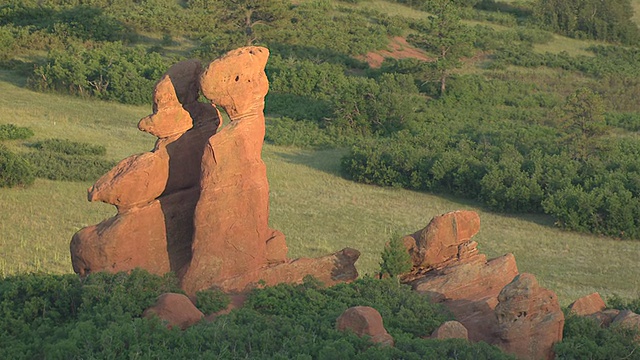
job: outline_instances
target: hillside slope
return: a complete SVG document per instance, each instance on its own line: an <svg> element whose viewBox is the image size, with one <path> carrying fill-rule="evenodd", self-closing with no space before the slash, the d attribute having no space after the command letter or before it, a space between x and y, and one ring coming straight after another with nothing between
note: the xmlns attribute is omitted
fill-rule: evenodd
<svg viewBox="0 0 640 360"><path fill-rule="evenodd" d="M376 272L383 244L393 236L411 233L424 226L435 215L457 209L470 209L480 212L482 224L480 233L476 237L482 252L494 257L509 252L515 253L520 271L534 273L544 286L556 291L564 304L593 291L599 291L604 296L616 293L627 298L636 297L640 291L640 267L637 262L640 242L623 242L608 238L564 232L552 227L549 218L542 216L513 216L492 214L471 203L425 193L357 184L339 177L339 161L344 152L340 150L310 151L266 145L263 153L271 188L271 226L284 232L287 236L291 257L316 256L348 246L359 249L363 255L357 264L362 274ZM71 236L80 228L111 216L116 211L111 206L86 202L86 188L92 184L38 180L29 188L0 189L0 275L37 271L56 273L71 273L68 247ZM12 123L32 128L37 135L26 142L53 137L104 145L109 158L117 160L133 153L149 150L153 144L153 138L135 129L137 121L152 109L33 92L20 87L16 77L11 72L1 72L0 124ZM8 145L15 149L29 151L19 140Z"/></svg>

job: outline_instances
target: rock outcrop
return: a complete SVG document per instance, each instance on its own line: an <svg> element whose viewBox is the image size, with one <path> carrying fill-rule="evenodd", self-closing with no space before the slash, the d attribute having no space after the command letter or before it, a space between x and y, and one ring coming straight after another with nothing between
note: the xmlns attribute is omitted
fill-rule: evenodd
<svg viewBox="0 0 640 360"><path fill-rule="evenodd" d="M341 331L351 330L360 337L365 336L369 336L372 342L386 346L394 346L394 339L388 333L384 327L382 318L379 312L374 308L366 306L357 306L345 310L338 318L336 322L336 328Z"/></svg>
<svg viewBox="0 0 640 360"><path fill-rule="evenodd" d="M305 275L313 275L329 285L355 279L357 274L354 264L360 254L356 250L347 249L319 259L288 259L284 234L268 227L269 205L269 190L265 166L261 158L265 127L263 111L268 82L264 70L270 51L261 47L247 47L232 51L209 64L206 69L196 60L183 61L170 68L155 87L153 113L139 121L138 128L159 138L152 151L127 158L97 181L88 192L89 201L102 201L116 206L118 213L100 224L82 229L71 240L71 253L74 270L81 275L97 271L127 271L140 267L157 274L174 271L180 279L182 288L189 294L214 286L227 291L241 291L263 281L270 285L280 282L301 282ZM224 108L231 122L223 126L218 107ZM202 94L210 102L199 102Z"/></svg>
<svg viewBox="0 0 640 360"><path fill-rule="evenodd" d="M432 301L439 302L446 306L467 330L469 341L483 341L501 346L507 351L524 358L530 358L531 350L509 345L501 336L509 338L511 333L503 328L500 321L499 303L513 303L516 292L507 292L503 300L498 296L519 276L515 258L511 253L489 260L477 251L477 243L471 239L480 230L480 220L477 214L471 211L455 211L435 217L425 228L404 238L404 244L412 258L413 268L409 273L400 276L402 282L411 285L413 289L428 296ZM528 334L537 351L544 354L552 348L553 343L561 341L564 322L563 313L553 310L550 324L545 323L541 326L554 330L551 336L531 330ZM533 307L543 303L549 309L560 309L556 296L551 291L537 287L535 292L529 296ZM534 328L537 322L527 322Z"/></svg>
<svg viewBox="0 0 640 360"><path fill-rule="evenodd" d="M178 327L183 330L201 320L204 316L202 312L196 308L196 307L187 296L175 293L166 293L159 296L154 306L147 309L143 312L143 317L149 318L153 316L157 316L166 323L168 328Z"/></svg>
<svg viewBox="0 0 640 360"><path fill-rule="evenodd" d="M561 310L555 293L547 289L541 288L533 275L522 273L515 277L512 282L503 288L498 297L499 302L495 309L498 323L496 331L497 340L496 344L507 352L515 354L521 359L554 359L553 345L561 340L564 323L564 316Z"/></svg>

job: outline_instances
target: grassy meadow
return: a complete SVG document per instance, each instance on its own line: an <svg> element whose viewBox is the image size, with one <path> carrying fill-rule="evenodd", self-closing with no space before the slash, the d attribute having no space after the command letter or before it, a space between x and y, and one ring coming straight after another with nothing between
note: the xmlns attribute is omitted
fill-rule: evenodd
<svg viewBox="0 0 640 360"><path fill-rule="evenodd" d="M481 251L491 257L510 252L515 254L520 271L534 273L543 285L555 291L564 305L595 290L606 296L617 294L625 298L637 297L640 293L640 243L559 231L546 216L516 216L490 213L479 208L476 204L438 195L358 184L342 178L339 173L339 162L344 150L314 151L280 147L266 144L263 152L271 189L271 226L283 231L287 235L290 257L319 256L348 246L359 249L363 253L357 265L362 274L373 273L377 270L382 248L391 237L411 233L425 226L433 216L457 209L469 209L479 211L482 223L480 232L476 237ZM86 189L91 183L58 182L38 179L33 186L26 188L0 189L0 275L39 271L51 273L70 273L69 244L72 235L82 227L99 222L115 213L115 208L106 204L86 202ZM150 107L131 106L34 92L25 89L18 76L3 70L0 74L0 124L11 123L32 128L36 136L26 142L49 138L60 138L103 145L107 148L107 156L115 160L151 149L156 138L137 130L137 121L151 111ZM7 143L13 149L22 151L25 140Z"/></svg>

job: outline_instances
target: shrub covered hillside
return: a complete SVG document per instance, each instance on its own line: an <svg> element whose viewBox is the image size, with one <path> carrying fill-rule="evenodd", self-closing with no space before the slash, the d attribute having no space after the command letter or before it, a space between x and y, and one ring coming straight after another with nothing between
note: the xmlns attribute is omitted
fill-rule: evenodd
<svg viewBox="0 0 640 360"><path fill-rule="evenodd" d="M12 276L0 280L0 357L7 359L151 358L286 359L514 359L498 349L483 342L472 343L459 339L440 340L422 339L450 317L443 307L425 300L422 296L392 279L378 280L367 278L329 288L322 288L313 278L301 285L282 285L252 291L243 307L209 321L204 320L186 330L168 329L156 318L142 318L143 311L153 305L158 295L165 292L180 292L174 276L161 277L137 270L129 274L96 273L82 280L75 275L55 275L33 274ZM554 347L558 359L640 359L634 339L635 333L616 327L601 329L593 319L568 316L563 341ZM335 321L342 312L351 306L372 306L381 313L386 328L395 340L395 347L379 347L349 332L345 333L336 330ZM225 307L228 302L219 292L208 291L198 294L199 309L208 314ZM611 298L611 307L637 309L638 300L628 303Z"/></svg>
<svg viewBox="0 0 640 360"><path fill-rule="evenodd" d="M6 0L0 2L0 50L2 66L24 73L30 87L40 91L55 91L128 103L148 103L152 86L169 64L193 56L207 61L234 47L250 44L266 45L273 52L267 68L271 86L265 110L276 119L268 124L267 139L277 144L316 147L350 147L342 165L346 176L361 182L452 194L475 200L496 211L550 214L559 227L628 239L640 239L640 146L635 132L640 129L638 29L631 0L617 0L605 6L599 1L565 1L537 0L525 3L489 0L341 1L317 0L302 1L152 0L141 2L112 1ZM373 52L385 49L392 37L403 37L429 61L396 56L385 60L381 67L373 68L364 60Z"/></svg>
<svg viewBox="0 0 640 360"><path fill-rule="evenodd" d="M76 275L20 275L0 280L0 357L8 359L33 359L38 358L65 359L88 358L205 358L228 359L246 358L259 359L425 359L512 359L497 348L483 343L473 344L460 340L427 340L419 337L429 334L440 324L450 318L442 306L432 304L410 289L395 282L365 279L323 290L313 279L299 286L283 285L251 292L244 307L210 321L202 321L184 331L177 329L169 330L156 319L141 318L142 312L153 304L160 293L178 290L173 276L163 278L140 271L134 271L130 275L97 273L81 281ZM345 309L356 305L373 306L382 314L387 329L395 338L395 348L381 348L350 333L336 331L335 320ZM224 302L212 292L209 298L219 305L208 308L210 312L217 311Z"/></svg>

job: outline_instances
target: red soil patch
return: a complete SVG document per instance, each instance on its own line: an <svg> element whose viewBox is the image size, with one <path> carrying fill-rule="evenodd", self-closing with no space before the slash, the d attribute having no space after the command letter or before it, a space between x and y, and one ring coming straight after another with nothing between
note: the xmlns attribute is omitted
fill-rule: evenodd
<svg viewBox="0 0 640 360"><path fill-rule="evenodd" d="M408 43L405 38L397 36L392 38L387 50L379 50L368 53L359 59L366 61L371 68L379 68L382 64L385 58L401 59L406 58L413 58L425 61L432 61L432 59L423 51L416 48Z"/></svg>

